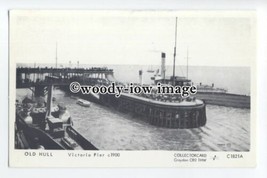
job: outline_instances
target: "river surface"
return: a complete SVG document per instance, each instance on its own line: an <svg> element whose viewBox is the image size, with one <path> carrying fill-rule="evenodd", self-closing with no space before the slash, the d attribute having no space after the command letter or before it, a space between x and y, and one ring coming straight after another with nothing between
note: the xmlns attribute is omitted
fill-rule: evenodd
<svg viewBox="0 0 267 178"><path fill-rule="evenodd" d="M71 114L74 123L74 127L85 137L101 150L158 150L201 151L249 151L250 147L250 110L210 105L207 105L206 109L207 115L207 123L204 127L192 129L174 129L160 128L149 124L129 114L125 114L110 108L98 104L92 103L90 108L83 107L75 103L77 99L73 99L65 95L65 93L59 90L55 90L54 95L58 102L64 103ZM30 90L24 89L17 89L17 98L21 99L27 95L31 96Z"/></svg>

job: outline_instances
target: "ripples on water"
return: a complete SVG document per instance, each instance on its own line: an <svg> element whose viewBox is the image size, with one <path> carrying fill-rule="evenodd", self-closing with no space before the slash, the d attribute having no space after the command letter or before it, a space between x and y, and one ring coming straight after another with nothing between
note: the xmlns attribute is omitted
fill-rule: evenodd
<svg viewBox="0 0 267 178"><path fill-rule="evenodd" d="M76 104L76 100L65 96L63 92L56 91L55 94L57 101L65 103L72 116L75 128L85 137L101 150L163 150L196 151L249 151L250 145L250 110L210 105L207 105L206 109L207 117L207 123L204 127L192 129L174 129L160 128L149 124L136 118L129 114L125 114L104 106L93 103L89 109Z"/></svg>
<svg viewBox="0 0 267 178"><path fill-rule="evenodd" d="M239 109L235 108L209 105L206 106L207 116L207 123L204 127L192 129L174 129L160 128L149 124L136 118L129 114L125 114L107 107L93 103L89 109L76 104L76 100L62 95L57 99L64 102L71 113L74 123L74 127L97 147L102 150L172 150L205 151L248 151L250 146L250 128L250 109Z"/></svg>

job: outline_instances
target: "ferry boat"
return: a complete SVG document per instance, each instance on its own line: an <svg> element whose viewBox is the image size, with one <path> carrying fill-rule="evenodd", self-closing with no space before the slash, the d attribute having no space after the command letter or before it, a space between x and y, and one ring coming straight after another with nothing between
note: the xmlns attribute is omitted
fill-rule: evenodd
<svg viewBox="0 0 267 178"><path fill-rule="evenodd" d="M114 107L120 111L130 113L144 121L156 126L168 128L197 128L206 125L206 116L205 103L202 101L194 98L180 99L173 98L169 100L158 99L148 98L143 96L130 94L122 93L119 99L112 95L100 95L100 102L111 107Z"/></svg>
<svg viewBox="0 0 267 178"><path fill-rule="evenodd" d="M133 95L135 94L122 93L119 99L112 95L100 95L100 99L101 103L114 107L123 112L129 112L148 122L153 125L161 127L170 128L197 128L206 125L206 106L205 102L201 100L194 97L190 97L184 98L178 95L171 95L167 94L165 95L153 93L151 94L143 94ZM159 77L158 73L153 77L156 85L159 81L163 84L170 84L174 86L186 86L190 84L190 80L173 75L173 76L169 78L165 76L165 53L162 53L161 68L161 74ZM176 19L175 39L174 56L174 72L175 70L176 43L177 18ZM138 73L141 80L142 78L142 73ZM139 82L142 84L142 81Z"/></svg>
<svg viewBox="0 0 267 178"><path fill-rule="evenodd" d="M223 88L216 88L213 82L212 85L204 85L201 83L200 83L197 85L198 93L227 93L227 89Z"/></svg>
<svg viewBox="0 0 267 178"><path fill-rule="evenodd" d="M60 149L73 150L97 150L97 148L77 131L72 127L73 123L70 115L65 106L58 104L52 104L52 86L49 86L48 96L46 106L43 104L31 102L30 100L22 102L16 102L16 111L15 134L15 149L41 149L56 150Z"/></svg>
<svg viewBox="0 0 267 178"><path fill-rule="evenodd" d="M215 87L214 83L211 85L204 85L200 82L197 86L197 92L195 95L196 98L202 100L207 104L231 107L248 109L251 107L250 104L250 97L249 95L245 95L229 93L227 89L223 88L219 88ZM162 55L161 74L157 73L152 77L151 78L154 82L156 85L159 81L160 82L164 84L175 85L183 86L181 85L192 85L192 81L188 79L188 48L187 50L187 76L185 77L177 76L173 75L172 77L165 77L165 55L163 52ZM175 72L175 66L172 67L174 67L173 72L174 74Z"/></svg>
<svg viewBox="0 0 267 178"><path fill-rule="evenodd" d="M90 93L88 95L84 95L80 92L76 94L82 98L88 100L112 107L118 110L123 112L127 112L137 116L141 119L153 125L161 127L170 128L196 128L204 126L206 123L206 106L205 102L201 100L194 97L190 97L184 98L179 95L170 95L152 94L144 95L140 94L136 95L134 94L122 93L120 97L116 97L110 94L100 94L98 95ZM165 77L165 53L162 53L162 64L161 77L157 76L156 79L166 83L174 81L173 85L186 86L189 84L189 80L183 78L179 78L174 75L172 76L176 78L171 78ZM86 85L100 85L98 78L92 78L88 75L82 75L80 76L75 76L76 78L68 79L71 81L74 79L81 84ZM107 77L111 75L110 71L106 76L107 81L104 82L105 85L109 85L112 81ZM69 86L62 86L62 89L69 93ZM140 83L142 86L142 69L141 72L139 70ZM175 62L176 50L176 44L175 42L174 53L174 60ZM175 31L177 31L177 18L176 21L176 27ZM120 83L115 80L117 84L125 85ZM176 40L176 34L175 37Z"/></svg>

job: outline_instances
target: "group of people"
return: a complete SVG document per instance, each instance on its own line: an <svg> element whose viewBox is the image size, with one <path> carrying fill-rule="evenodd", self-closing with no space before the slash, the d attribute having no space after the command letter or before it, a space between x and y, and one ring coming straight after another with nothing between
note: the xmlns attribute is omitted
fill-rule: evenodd
<svg viewBox="0 0 267 178"><path fill-rule="evenodd" d="M143 93L139 94L135 94L138 96L142 96L142 97L158 101L168 102L172 102L179 103L185 100L188 101L194 101L195 99L195 97L190 97L184 98L179 95L171 94L159 94L154 91L152 91L151 94L145 94Z"/></svg>

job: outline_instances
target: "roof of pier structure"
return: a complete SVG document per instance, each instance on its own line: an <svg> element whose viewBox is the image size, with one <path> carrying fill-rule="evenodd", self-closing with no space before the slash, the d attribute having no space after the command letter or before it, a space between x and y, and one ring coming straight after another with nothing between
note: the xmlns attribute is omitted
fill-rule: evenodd
<svg viewBox="0 0 267 178"><path fill-rule="evenodd" d="M51 73L102 73L111 74L113 73L113 69L109 69L105 67L101 67L83 68L49 68L48 67L42 68L37 67L39 68L22 67L18 67L17 69L17 73Z"/></svg>

